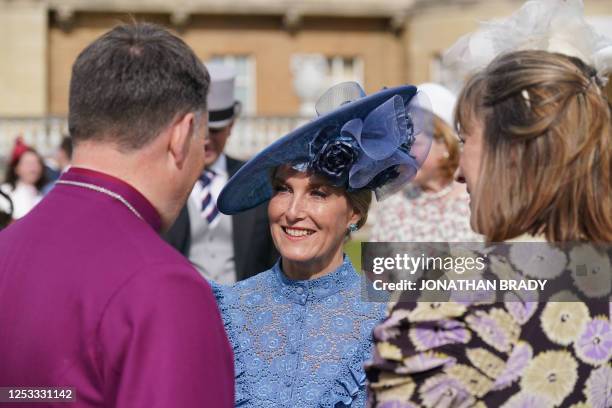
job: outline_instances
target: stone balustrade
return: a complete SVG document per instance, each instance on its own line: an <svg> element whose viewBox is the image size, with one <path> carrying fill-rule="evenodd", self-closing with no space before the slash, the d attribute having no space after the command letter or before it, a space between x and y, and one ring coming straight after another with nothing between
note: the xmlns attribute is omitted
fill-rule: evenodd
<svg viewBox="0 0 612 408"><path fill-rule="evenodd" d="M226 148L227 153L239 159L247 159L274 141L302 124L307 123L308 118L294 116L290 117L262 116L241 116L236 123ZM34 146L40 153L46 156L52 155L64 135L68 134L67 121L65 117L48 116L35 118L0 118L0 160L5 161L11 151L15 138L21 134L27 144Z"/></svg>

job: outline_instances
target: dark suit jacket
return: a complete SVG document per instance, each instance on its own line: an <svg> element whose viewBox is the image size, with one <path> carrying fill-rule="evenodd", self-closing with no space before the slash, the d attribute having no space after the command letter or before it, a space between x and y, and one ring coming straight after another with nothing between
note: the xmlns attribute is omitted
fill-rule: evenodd
<svg viewBox="0 0 612 408"><path fill-rule="evenodd" d="M232 216L232 231L235 263L237 280L242 280L255 275L272 267L279 255L272 241L267 214L267 202L252 209ZM191 235L189 217L187 206L184 206L175 223L163 237L171 245L187 257L189 252ZM226 156L228 173L231 178L244 163L244 162Z"/></svg>

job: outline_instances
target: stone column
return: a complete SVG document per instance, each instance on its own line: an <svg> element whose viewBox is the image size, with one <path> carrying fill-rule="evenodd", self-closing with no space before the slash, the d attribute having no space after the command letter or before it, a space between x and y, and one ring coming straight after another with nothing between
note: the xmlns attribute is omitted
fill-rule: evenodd
<svg viewBox="0 0 612 408"><path fill-rule="evenodd" d="M0 116L41 116L47 114L47 48L48 14L46 3L42 1L26 0L18 1L0 0Z"/></svg>
<svg viewBox="0 0 612 408"><path fill-rule="evenodd" d="M291 60L291 65L293 76L293 87L301 101L300 112L302 116L312 117L316 114L315 105L318 99L328 87L327 64L325 57L319 54L295 54Z"/></svg>

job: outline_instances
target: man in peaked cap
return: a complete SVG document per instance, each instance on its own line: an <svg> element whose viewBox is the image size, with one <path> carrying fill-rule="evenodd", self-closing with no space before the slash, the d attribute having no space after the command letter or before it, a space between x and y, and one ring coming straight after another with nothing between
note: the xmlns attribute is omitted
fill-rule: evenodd
<svg viewBox="0 0 612 408"><path fill-rule="evenodd" d="M218 63L207 64L211 79L209 98L209 138L205 145L205 168L177 220L166 236L167 241L189 259L205 278L224 284L229 284L247 278L270 268L279 256L271 239L267 214L267 202L242 214L231 216L220 213L215 204L222 188L244 163L225 154L224 149L242 105L234 97L235 81L235 71L229 67Z"/></svg>

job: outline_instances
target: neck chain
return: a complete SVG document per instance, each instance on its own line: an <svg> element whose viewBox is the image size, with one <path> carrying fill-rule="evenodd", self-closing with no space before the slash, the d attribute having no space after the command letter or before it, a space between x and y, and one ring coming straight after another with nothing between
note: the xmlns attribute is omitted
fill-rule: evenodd
<svg viewBox="0 0 612 408"><path fill-rule="evenodd" d="M73 181L63 180L57 180L56 184L70 185L84 188L99 192L107 195L117 200L123 204L134 214L141 220L145 221L141 215L126 199L117 193L102 187L98 186L94 184Z"/></svg>
<svg viewBox="0 0 612 408"><path fill-rule="evenodd" d="M454 186L454 185L453 181L451 183L440 190L436 192L430 193L426 192L422 189L424 196L428 199L437 199L442 197L445 196L451 192Z"/></svg>

